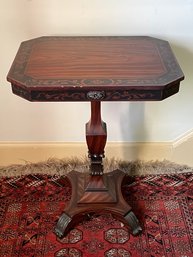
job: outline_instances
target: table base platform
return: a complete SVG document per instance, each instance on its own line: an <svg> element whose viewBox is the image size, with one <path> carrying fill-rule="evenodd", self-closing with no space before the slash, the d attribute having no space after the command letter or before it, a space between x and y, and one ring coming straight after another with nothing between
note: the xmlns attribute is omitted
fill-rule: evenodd
<svg viewBox="0 0 193 257"><path fill-rule="evenodd" d="M57 236L61 238L65 236L69 231L71 229L85 218L89 218L91 214L95 213L99 214L106 213L111 213L115 217L123 222L128 227L130 232L134 235L138 235L142 230L139 224L138 220L128 204L124 199L121 191L121 187L123 180L125 177L125 173L120 170L114 170L114 171L101 175L97 175L93 176L88 173L82 173L75 171L71 171L67 176L71 182L72 188L72 194L71 199L67 207L64 212L60 217L58 221L54 231Z"/></svg>

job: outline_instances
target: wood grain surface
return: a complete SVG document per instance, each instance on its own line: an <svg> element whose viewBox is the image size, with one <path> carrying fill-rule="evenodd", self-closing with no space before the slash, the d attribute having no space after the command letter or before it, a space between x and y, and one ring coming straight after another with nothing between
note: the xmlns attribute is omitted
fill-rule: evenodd
<svg viewBox="0 0 193 257"><path fill-rule="evenodd" d="M23 42L20 47L7 77L8 81L12 83L13 92L18 95L32 101L77 101L100 100L106 101L161 100L175 93L179 90L179 83L185 78L168 42L163 40L150 37L41 37ZM93 93L89 91L103 91L101 99L89 98Z"/></svg>

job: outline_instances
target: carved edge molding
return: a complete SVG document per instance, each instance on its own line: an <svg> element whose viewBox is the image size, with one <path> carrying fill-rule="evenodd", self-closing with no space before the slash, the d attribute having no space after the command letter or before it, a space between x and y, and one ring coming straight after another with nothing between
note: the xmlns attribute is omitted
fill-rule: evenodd
<svg viewBox="0 0 193 257"><path fill-rule="evenodd" d="M140 101L147 100L151 101L156 100L161 100L170 96L178 92L179 88L179 83L176 84L162 90L133 90L106 90L105 92L101 91L80 91L76 90L62 91L53 90L47 91L29 91L16 85L12 85L12 89L13 93L28 100L33 101Z"/></svg>

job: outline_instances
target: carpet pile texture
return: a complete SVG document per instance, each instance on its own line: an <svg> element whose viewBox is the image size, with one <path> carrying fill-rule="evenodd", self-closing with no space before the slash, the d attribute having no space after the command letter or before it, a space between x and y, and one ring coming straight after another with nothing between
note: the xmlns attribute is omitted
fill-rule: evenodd
<svg viewBox="0 0 193 257"><path fill-rule="evenodd" d="M105 163L105 171L119 168L127 172L127 182L122 188L123 195L127 202L131 205L143 228L142 234L135 237L128 233L128 228L110 214L92 215L90 219L85 219L69 232L67 236L62 239L57 238L52 231L60 215L71 198L71 186L66 175L72 169L83 171L88 168L88 162L77 160L51 160L43 163L19 165L12 165L8 167L0 167L0 256L9 257L52 257L91 257L120 257L193 257L193 168L168 162L124 162L112 160Z"/></svg>

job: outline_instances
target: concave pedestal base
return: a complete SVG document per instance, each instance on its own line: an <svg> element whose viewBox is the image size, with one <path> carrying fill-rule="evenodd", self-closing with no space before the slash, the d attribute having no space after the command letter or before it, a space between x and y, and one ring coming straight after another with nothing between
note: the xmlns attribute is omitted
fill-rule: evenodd
<svg viewBox="0 0 193 257"><path fill-rule="evenodd" d="M114 216L120 220L125 224L128 225L129 229L133 235L139 234L142 230L136 217L131 210L131 208L123 198L121 190L121 186L125 173L119 170L115 170L111 172L103 174L102 176L99 175L93 176L87 173L80 173L76 171L73 171L68 174L68 178L69 178L72 185L72 195L69 204L59 219L57 224L55 230L56 235L61 238L65 236L69 230L82 220L87 216L92 213L101 213L110 212Z"/></svg>

